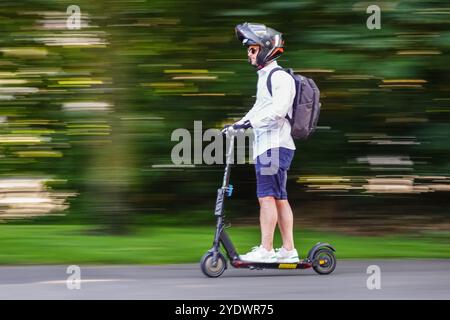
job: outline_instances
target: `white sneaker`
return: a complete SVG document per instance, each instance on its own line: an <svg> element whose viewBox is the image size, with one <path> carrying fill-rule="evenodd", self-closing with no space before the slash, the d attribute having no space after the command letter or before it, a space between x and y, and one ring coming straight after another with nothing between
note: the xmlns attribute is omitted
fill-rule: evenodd
<svg viewBox="0 0 450 320"><path fill-rule="evenodd" d="M295 248L289 251L287 250L283 247L282 247L278 249L277 248L276 256L277 262L282 263L297 263L300 261L298 253L296 249Z"/></svg>
<svg viewBox="0 0 450 320"><path fill-rule="evenodd" d="M274 249L270 251L266 250L261 244L260 246L256 246L252 248L252 250L248 253L240 256L240 259L244 261L252 262L273 263L277 262Z"/></svg>

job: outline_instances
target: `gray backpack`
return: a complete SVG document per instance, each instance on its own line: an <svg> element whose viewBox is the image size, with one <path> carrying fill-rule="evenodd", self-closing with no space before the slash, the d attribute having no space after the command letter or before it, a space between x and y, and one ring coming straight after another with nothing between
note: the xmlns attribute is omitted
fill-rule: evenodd
<svg viewBox="0 0 450 320"><path fill-rule="evenodd" d="M291 134L294 139L304 140L309 138L316 128L319 116L321 104L319 100L320 98L320 91L315 83L312 79L294 73L292 69L285 69L278 67L270 71L267 80L267 86L270 94L272 95L272 88L271 79L272 75L275 71L282 70L290 74L293 78L295 82L296 92L292 108L292 118L286 117L290 122L291 126Z"/></svg>

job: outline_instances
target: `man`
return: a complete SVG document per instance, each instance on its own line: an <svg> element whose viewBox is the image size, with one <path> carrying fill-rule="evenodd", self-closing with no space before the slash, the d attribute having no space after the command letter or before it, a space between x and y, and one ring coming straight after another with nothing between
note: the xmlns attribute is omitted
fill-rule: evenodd
<svg viewBox="0 0 450 320"><path fill-rule="evenodd" d="M243 260L255 262L276 262L295 263L299 261L298 253L294 246L293 233L293 214L287 198L286 184L287 180L287 173L294 155L295 146L291 134L291 125L285 115L292 117L292 106L295 95L295 81L288 73L281 70L272 73L271 78L272 94L268 91L267 80L270 72L275 68L279 67L275 59L283 53L283 41L281 33L262 24L245 23L236 26L235 30L238 40L247 47L248 62L257 69L258 78L256 102L249 112L240 120L233 125L233 129L244 129L252 127L254 132L253 157L254 158L257 184L257 195L260 207L261 244L255 247L248 253L239 257ZM273 237L277 222L281 233L283 242L282 247L275 252L273 248Z"/></svg>

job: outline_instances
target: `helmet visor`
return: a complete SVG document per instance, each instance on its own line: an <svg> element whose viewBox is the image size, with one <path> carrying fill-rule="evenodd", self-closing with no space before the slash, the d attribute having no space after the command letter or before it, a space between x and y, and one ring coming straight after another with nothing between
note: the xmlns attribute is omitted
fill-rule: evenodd
<svg viewBox="0 0 450 320"><path fill-rule="evenodd" d="M262 36L266 33L266 29L263 25L244 23L245 24L240 24L235 27L235 31L237 39L244 45L248 46L251 45L261 45L261 40Z"/></svg>

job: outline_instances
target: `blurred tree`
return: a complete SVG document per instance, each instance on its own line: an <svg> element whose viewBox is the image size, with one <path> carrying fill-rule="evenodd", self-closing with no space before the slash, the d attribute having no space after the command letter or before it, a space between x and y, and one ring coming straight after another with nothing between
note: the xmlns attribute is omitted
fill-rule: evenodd
<svg viewBox="0 0 450 320"><path fill-rule="evenodd" d="M253 105L257 76L246 60L246 52L234 37L234 25L246 21L264 23L285 33L286 52L278 62L315 79L321 89L323 106L318 131L310 141L299 143L289 182L290 198L297 214L324 216L334 220L357 221L364 213L383 221L386 211L394 217L405 214L448 215L449 147L448 89L450 31L447 16L450 10L445 0L381 2L381 30L368 30L366 24L368 3L333 1L248 1L244 2L202 1L76 1L82 13L81 30L68 30L65 25L67 17L66 9L74 1L6 1L0 2L0 161L3 178L26 176L51 177L68 181L64 188L80 193L71 202L70 215L59 220L99 224L106 232L124 233L142 216L153 214L195 221L208 217L214 205L215 190L220 183L223 166L196 165L189 168L171 168L172 130L179 128L193 129L194 120L201 120L204 129L221 126L241 117ZM257 215L253 167L248 165L234 167L232 179L237 187L236 200L228 206L234 217ZM414 187L410 193L366 193L369 180L377 177L408 177ZM308 176L325 179L324 184L307 182Z"/></svg>

